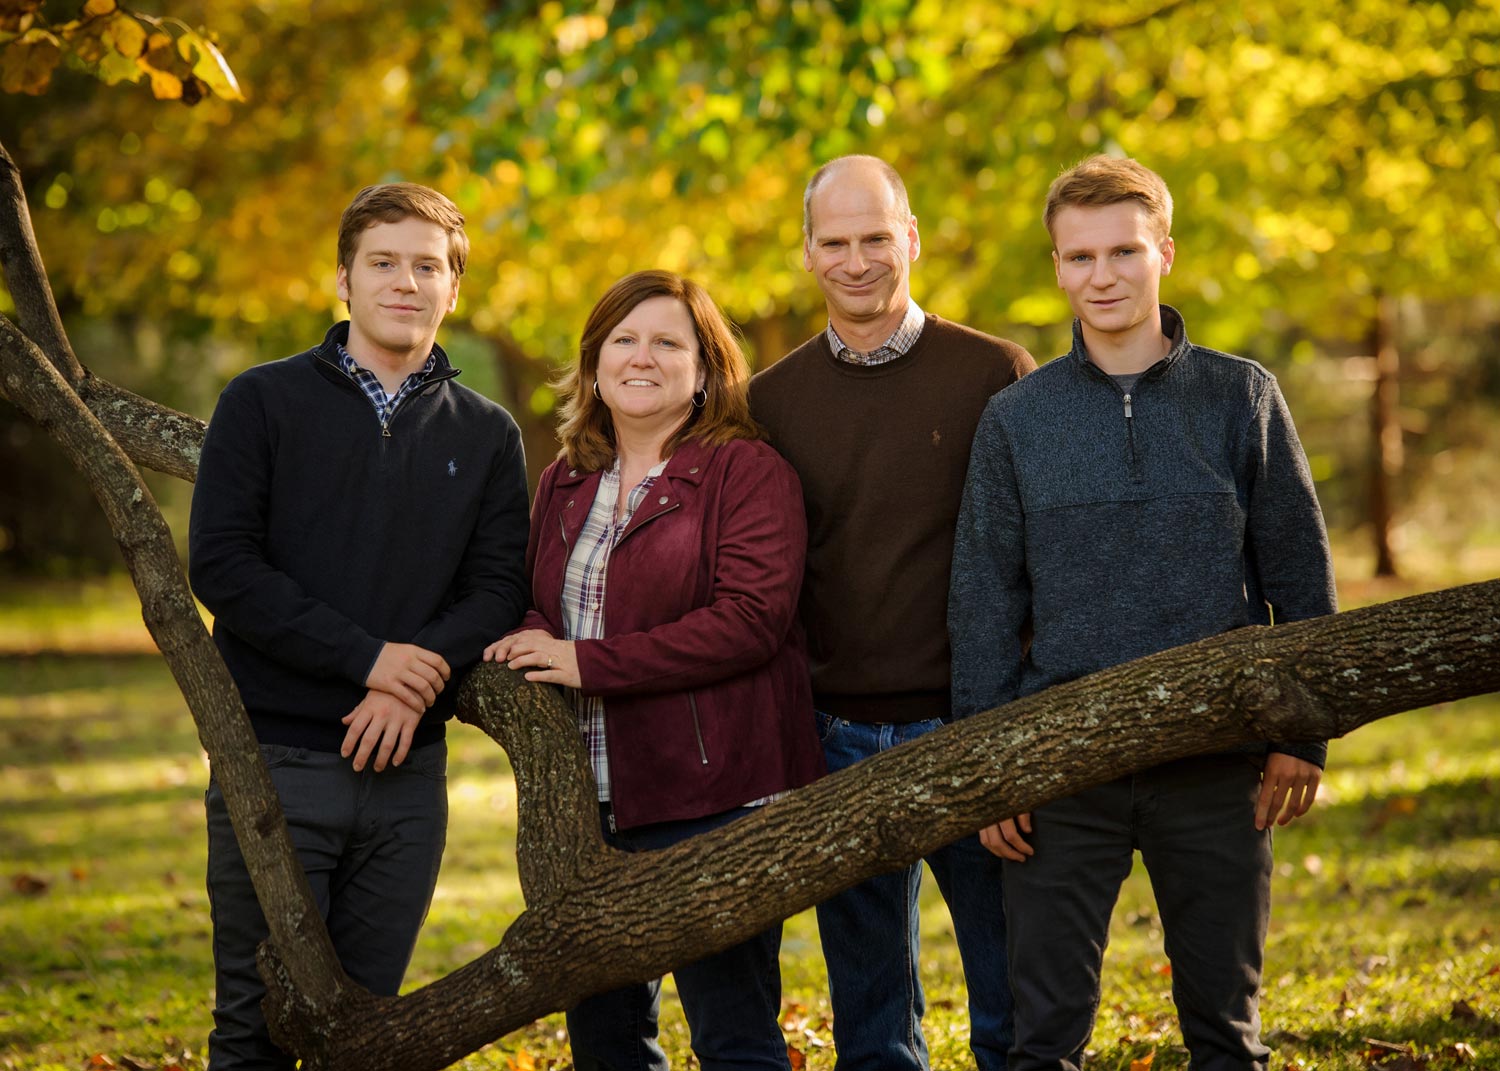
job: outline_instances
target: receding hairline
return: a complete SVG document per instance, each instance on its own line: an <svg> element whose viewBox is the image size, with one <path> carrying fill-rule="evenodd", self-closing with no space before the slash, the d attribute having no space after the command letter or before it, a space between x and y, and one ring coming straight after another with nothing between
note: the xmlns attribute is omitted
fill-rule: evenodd
<svg viewBox="0 0 1500 1071"><path fill-rule="evenodd" d="M840 173L851 168L873 171L881 177L895 198L898 210L904 221L912 217L909 199L905 184L897 170L882 158L867 154L848 154L825 162L813 175L805 187L803 199L803 236L810 239L812 231L812 197L826 181Z"/></svg>

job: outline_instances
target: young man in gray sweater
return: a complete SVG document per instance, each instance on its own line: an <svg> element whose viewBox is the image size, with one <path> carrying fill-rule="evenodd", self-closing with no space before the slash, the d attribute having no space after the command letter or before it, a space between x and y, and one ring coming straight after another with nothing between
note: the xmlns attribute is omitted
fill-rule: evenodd
<svg viewBox="0 0 1500 1071"><path fill-rule="evenodd" d="M1178 312L1157 302L1160 280L1172 268L1171 197L1161 177L1134 161L1098 156L1085 161L1053 182L1045 213L1057 276L1075 314L1073 349L990 401L977 429L956 536L949 609L955 715L974 713L1114 665L1252 623L1289 622L1334 612L1335 596L1326 533L1303 451L1274 378L1256 363L1193 345ZM1327 745L1275 745L1174 761L1086 790L982 831L983 843L1001 857L1015 1024L1009 1071L1079 1068L1092 1030L1110 914L1137 848L1150 874L1172 965L1174 1000L1195 1069L1265 1069L1270 1051L1261 1043L1258 1002L1272 860L1270 828L1306 813L1317 792Z"/></svg>

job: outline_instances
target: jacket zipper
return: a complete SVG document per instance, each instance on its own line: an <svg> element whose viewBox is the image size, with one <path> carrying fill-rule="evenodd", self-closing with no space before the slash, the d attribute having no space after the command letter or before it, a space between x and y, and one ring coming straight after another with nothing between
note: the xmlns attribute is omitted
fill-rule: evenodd
<svg viewBox="0 0 1500 1071"><path fill-rule="evenodd" d="M318 354L315 358L335 371L357 391L364 397L363 389L357 381L344 370L342 366ZM459 371L450 368L444 372L438 373L423 382L422 386L409 397L414 397L426 391L429 387L456 377ZM396 414L394 410L386 416L379 418L382 438L392 438L390 424Z"/></svg>
<svg viewBox="0 0 1500 1071"><path fill-rule="evenodd" d="M391 438L390 424L394 419L398 411L403 411L410 401L426 393L429 388L436 384L456 377L457 372L451 370L447 373L434 376L425 381L394 409L390 410L386 417L382 418L381 422L382 438Z"/></svg>
<svg viewBox="0 0 1500 1071"><path fill-rule="evenodd" d="M1134 437L1133 423L1132 394L1127 392L1123 394L1124 417L1126 423L1130 470L1139 479L1138 473L1140 462Z"/></svg>
<svg viewBox="0 0 1500 1071"><path fill-rule="evenodd" d="M701 764L705 766L709 764L703 737L694 693L690 689L688 696L696 740L700 756Z"/></svg>
<svg viewBox="0 0 1500 1071"><path fill-rule="evenodd" d="M615 550L628 538L641 528L662 516L680 508L681 502L673 504L657 513L643 519L639 525L624 532L615 542Z"/></svg>

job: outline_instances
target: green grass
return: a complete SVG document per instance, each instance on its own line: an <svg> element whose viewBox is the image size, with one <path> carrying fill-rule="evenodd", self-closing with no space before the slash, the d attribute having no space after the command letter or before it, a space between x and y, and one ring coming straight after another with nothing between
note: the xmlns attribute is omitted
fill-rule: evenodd
<svg viewBox="0 0 1500 1071"><path fill-rule="evenodd" d="M0 1067L74 1071L99 1054L120 1065L201 1067L212 991L201 797L207 771L190 718L159 658L149 654L102 655L83 632L96 626L128 640L137 614L128 587L106 587L40 610L10 595L0 606L0 649L51 653L0 655ZM1434 1071L1461 1065L1444 1052L1461 1043L1473 1049L1467 1067L1500 1067L1500 695L1386 719L1336 743L1323 794L1309 818L1277 834L1278 871L1262 1013L1276 1068L1365 1069L1369 1038L1414 1046ZM503 753L474 729L454 726L450 767L451 828L444 873L407 982L428 982L492 946L522 907L514 867L515 794ZM1126 1071L1134 1060L1154 1056L1153 1068L1185 1068L1154 905L1138 867L1116 912L1092 1067ZM968 1067L963 987L946 914L930 880L925 883L923 969L929 992L928 1036L935 1068ZM783 959L788 1039L814 1071L833 1067L828 1004L814 921L809 912L787 923ZM563 1067L569 1061L556 1015L465 1060L464 1068ZM685 1025L670 998L664 1007L667 1050L678 1066L689 1066ZM37 620L52 630L43 642L10 642L32 636Z"/></svg>

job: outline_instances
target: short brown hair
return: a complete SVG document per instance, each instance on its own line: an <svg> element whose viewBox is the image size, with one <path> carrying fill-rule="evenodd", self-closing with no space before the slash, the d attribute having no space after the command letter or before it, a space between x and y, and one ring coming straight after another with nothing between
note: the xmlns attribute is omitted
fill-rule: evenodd
<svg viewBox="0 0 1500 1071"><path fill-rule="evenodd" d="M1170 235L1174 203L1165 181L1156 173L1133 159L1100 155L1089 157L1063 173L1052 183L1047 196L1044 223L1051 236L1057 213L1066 207L1102 207L1130 200L1138 201L1144 206L1151 222L1163 241Z"/></svg>
<svg viewBox="0 0 1500 1071"><path fill-rule="evenodd" d="M447 232L450 268L455 277L463 276L470 244L464 229L465 217L453 202L437 191L416 183L398 182L367 186L358 193L342 214L338 234L338 266L349 272L361 236L366 229L378 223L395 223L413 216L437 225Z"/></svg>
<svg viewBox="0 0 1500 1071"><path fill-rule="evenodd" d="M585 471L598 471L612 466L617 450L612 418L608 408L593 392L602 348L610 332L643 301L660 295L682 301L693 322L705 379L706 398L701 408L695 406L664 446L663 457L669 456L683 442L691 438L716 447L735 439L757 439L761 435L748 410L748 366L733 328L703 286L669 271L650 270L633 273L617 281L593 307L583 330L577 364L562 374L556 385L562 400L558 432L562 445L560 455L570 465Z"/></svg>

